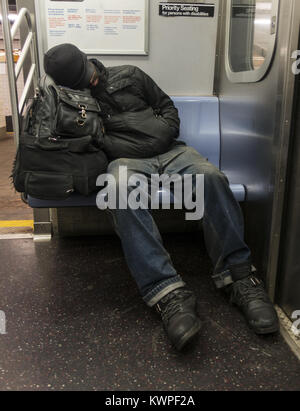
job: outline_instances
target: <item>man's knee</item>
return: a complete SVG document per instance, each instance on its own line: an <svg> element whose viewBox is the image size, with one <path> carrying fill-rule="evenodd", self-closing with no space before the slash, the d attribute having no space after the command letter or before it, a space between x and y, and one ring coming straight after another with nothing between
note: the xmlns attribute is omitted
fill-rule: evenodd
<svg viewBox="0 0 300 411"><path fill-rule="evenodd" d="M145 174L136 171L136 164L134 160L122 158L115 160L109 164L107 172L111 180L115 190L116 202L116 208L131 208L135 209L137 203L142 205L144 209L148 207L149 201L149 181ZM134 189L138 189L138 192L131 197L129 196ZM132 203L135 206L131 207Z"/></svg>
<svg viewBox="0 0 300 411"><path fill-rule="evenodd" d="M208 164L204 169L203 171L204 177L206 184L212 184L216 183L225 184L229 185L229 182L226 176L226 175L213 165L209 163Z"/></svg>
<svg viewBox="0 0 300 411"><path fill-rule="evenodd" d="M107 170L107 174L109 174L113 175L118 178L119 176L121 167L127 167L128 170L130 159L122 158L118 158L120 159L113 160L113 161L109 163Z"/></svg>
<svg viewBox="0 0 300 411"><path fill-rule="evenodd" d="M207 178L208 181L213 180L211 181L218 180L224 180L224 182L228 182L227 178L224 173L221 172L216 166L209 162L207 158L205 157L192 147L188 146L185 149L185 153L187 157L191 163L191 167L189 168L189 172L196 175L196 174L203 175Z"/></svg>

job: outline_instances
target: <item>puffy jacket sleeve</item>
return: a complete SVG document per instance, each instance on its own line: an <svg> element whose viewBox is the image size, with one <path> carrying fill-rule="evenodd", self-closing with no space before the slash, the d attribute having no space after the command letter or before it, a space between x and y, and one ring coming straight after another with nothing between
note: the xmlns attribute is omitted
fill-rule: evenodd
<svg viewBox="0 0 300 411"><path fill-rule="evenodd" d="M166 120L170 127L174 129L174 138L177 138L179 134L180 124L180 120L178 115L178 111L170 97L166 93L162 91L152 78L136 66L134 77L136 81L137 85L141 90L146 101L153 109L156 114L162 116Z"/></svg>

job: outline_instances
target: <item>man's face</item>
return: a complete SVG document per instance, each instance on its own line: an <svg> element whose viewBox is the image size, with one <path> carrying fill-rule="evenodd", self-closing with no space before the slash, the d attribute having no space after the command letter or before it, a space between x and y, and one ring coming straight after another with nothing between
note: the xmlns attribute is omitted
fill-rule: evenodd
<svg viewBox="0 0 300 411"><path fill-rule="evenodd" d="M93 73L90 80L89 87L91 88L96 87L99 83L99 77L98 72L96 68L93 64L94 63L89 63L93 65L94 69Z"/></svg>

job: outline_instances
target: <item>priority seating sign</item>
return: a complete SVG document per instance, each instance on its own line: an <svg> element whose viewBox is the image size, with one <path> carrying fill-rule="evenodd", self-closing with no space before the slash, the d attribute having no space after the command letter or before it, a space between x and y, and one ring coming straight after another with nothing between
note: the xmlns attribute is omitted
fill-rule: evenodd
<svg viewBox="0 0 300 411"><path fill-rule="evenodd" d="M215 9L215 4L197 3L177 3L161 2L159 5L159 15L166 17L214 17Z"/></svg>

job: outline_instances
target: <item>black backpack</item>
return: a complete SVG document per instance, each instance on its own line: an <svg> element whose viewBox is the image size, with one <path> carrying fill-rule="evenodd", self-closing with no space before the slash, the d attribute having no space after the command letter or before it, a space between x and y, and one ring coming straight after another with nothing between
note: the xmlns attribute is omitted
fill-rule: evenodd
<svg viewBox="0 0 300 411"><path fill-rule="evenodd" d="M19 145L14 164L12 176L14 186L17 191L36 198L53 200L65 199L75 191L87 196L97 189L96 182L99 175L106 172L108 161L103 149L103 126L101 116L101 110L97 102L91 95L89 90L74 90L58 86L54 82L49 76L43 76L40 81L37 93L26 113L23 122Z"/></svg>

